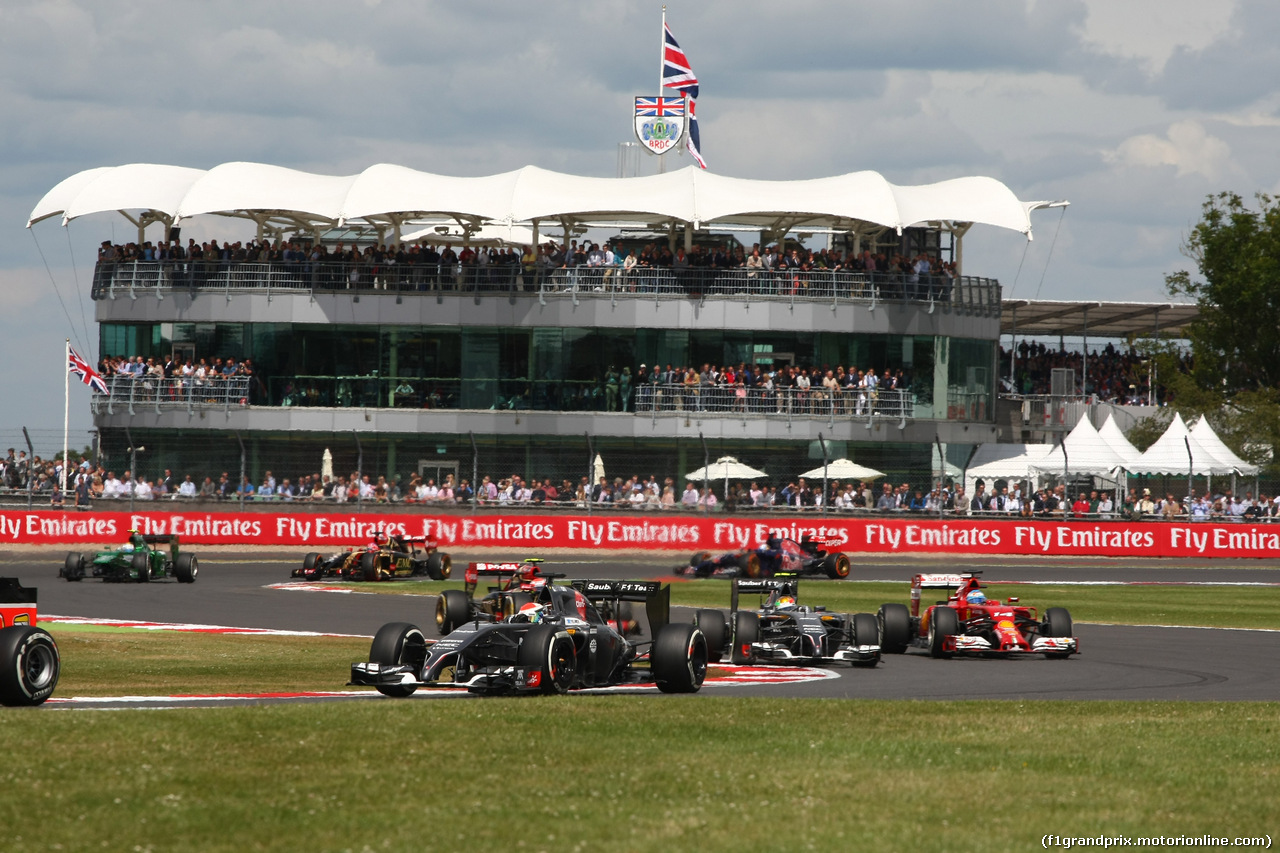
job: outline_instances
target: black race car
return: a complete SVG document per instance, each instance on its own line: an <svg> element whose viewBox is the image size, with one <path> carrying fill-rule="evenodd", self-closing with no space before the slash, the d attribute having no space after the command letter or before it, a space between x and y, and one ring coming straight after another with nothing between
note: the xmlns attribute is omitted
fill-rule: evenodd
<svg viewBox="0 0 1280 853"><path fill-rule="evenodd" d="M60 657L57 645L52 636L37 625L37 590L23 586L15 578L0 578L0 706L33 706L45 702L56 687L60 673Z"/></svg>
<svg viewBox="0 0 1280 853"><path fill-rule="evenodd" d="M697 610L696 623L706 636L713 663L727 653L734 664L772 663L813 665L842 662L859 667L875 667L881 658L878 620L873 614L837 614L827 612L824 607L801 606L798 602L798 580L792 579L733 579L729 619L719 610ZM764 595L759 612L739 609L739 597L743 593Z"/></svg>
<svg viewBox="0 0 1280 853"><path fill-rule="evenodd" d="M464 688L478 694L562 693L574 689L633 684L655 684L662 692L685 693L698 692L706 676L708 656L707 638L695 624L669 624L670 587L654 582L606 580L574 580L571 585L541 583L515 614L498 622L475 618L457 626L441 640L429 641L418 627L408 623L389 623L378 630L371 646L369 662L352 663L350 685L372 686L386 696L407 697L420 688ZM633 641L606 621L596 604L618 611L623 602L644 602L653 641Z"/></svg>
<svg viewBox="0 0 1280 853"><path fill-rule="evenodd" d="M373 541L362 549L351 547L326 557L318 552L309 553L304 557L302 565L291 572L291 577L314 581L335 577L351 581L376 581L425 576L433 580L445 580L451 577L451 555L439 551L437 542L422 536L398 536L378 530Z"/></svg>
<svg viewBox="0 0 1280 853"><path fill-rule="evenodd" d="M528 558L521 562L488 563L477 562L469 563L464 574L464 590L444 590L437 600L436 613L437 629L441 635L448 635L459 625L472 620L495 622L510 618L524 605L532 602L537 590L547 583L566 576L561 574L543 572L540 567L543 561L539 558ZM489 587L487 593L478 600L474 596L481 577L493 577L498 579L498 584Z"/></svg>
<svg viewBox="0 0 1280 853"><path fill-rule="evenodd" d="M755 549L742 549L715 556L705 551L695 552L687 566L676 567L675 572L680 575L759 578L785 575L824 576L834 579L844 579L850 574L850 558L842 552L824 550L830 543L804 535L799 542L790 538L770 536L763 547Z"/></svg>

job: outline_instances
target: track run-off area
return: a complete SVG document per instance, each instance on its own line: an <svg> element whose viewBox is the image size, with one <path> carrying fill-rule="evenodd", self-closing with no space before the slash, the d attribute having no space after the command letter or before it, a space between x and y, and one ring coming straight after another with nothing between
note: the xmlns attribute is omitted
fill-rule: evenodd
<svg viewBox="0 0 1280 853"><path fill-rule="evenodd" d="M934 659L921 652L886 656L875 669L788 667L714 667L702 694L884 699L990 699L1269 701L1280 699L1280 613L1272 630L1074 623L1082 653L1064 662L1039 657ZM89 621L150 630L371 636L383 623L406 620L434 635L434 596L332 592L332 585L291 582L288 575L303 556L290 550L193 549L201 560L197 583L108 584L92 580L69 584L56 576L65 554L58 549L24 549L0 553L0 573L39 589L39 615L51 626ZM982 570L984 583L1026 583L1024 602L1041 608L1056 605L1036 591L1042 585L1165 584L1231 586L1247 597L1251 588L1280 585L1280 567L1261 562L1077 558L1029 559L890 558L871 556L856 559L849 581L803 580L804 585L877 581L901 583L901 594L890 600L907 601L910 578L917 572ZM346 671L334 671L332 681L301 692L148 697L132 696L124 685L118 697L77 698L57 691L45 708L193 707L285 702L390 701L372 691L346 688ZM663 553L595 555L565 552L546 554L547 569L579 577L675 580L672 570L683 555ZM468 560L520 560L530 553L453 553L456 578ZM422 690L413 700L467 696L460 690ZM691 619L691 610L673 608L673 620ZM652 687L625 687L606 692L651 692Z"/></svg>

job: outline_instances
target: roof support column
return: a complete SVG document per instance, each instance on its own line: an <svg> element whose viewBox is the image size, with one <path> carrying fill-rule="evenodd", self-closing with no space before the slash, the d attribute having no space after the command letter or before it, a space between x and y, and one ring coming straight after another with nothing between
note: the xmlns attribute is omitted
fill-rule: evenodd
<svg viewBox="0 0 1280 853"><path fill-rule="evenodd" d="M1087 396L1087 375L1088 353L1087 346L1088 324L1088 309L1086 305L1082 307L1083 328L1082 333L1082 359L1081 382L1081 390L1082 394Z"/></svg>

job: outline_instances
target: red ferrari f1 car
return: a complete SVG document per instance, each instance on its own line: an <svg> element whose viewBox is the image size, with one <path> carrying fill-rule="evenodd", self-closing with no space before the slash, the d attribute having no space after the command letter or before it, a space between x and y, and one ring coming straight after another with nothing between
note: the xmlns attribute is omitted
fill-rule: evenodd
<svg viewBox="0 0 1280 853"><path fill-rule="evenodd" d="M910 610L906 605L889 603L879 609L880 646L884 653L901 653L911 646L927 649L932 657L945 658L958 654L1005 656L1023 654L1044 654L1046 658L1064 659L1079 652L1069 611L1059 607L1047 608L1040 619L1035 608L1020 604L1018 598L1012 597L1003 603L986 595L978 579L979 572L958 574L916 574L912 581ZM945 589L949 591L947 599L928 606L920 613L922 590Z"/></svg>

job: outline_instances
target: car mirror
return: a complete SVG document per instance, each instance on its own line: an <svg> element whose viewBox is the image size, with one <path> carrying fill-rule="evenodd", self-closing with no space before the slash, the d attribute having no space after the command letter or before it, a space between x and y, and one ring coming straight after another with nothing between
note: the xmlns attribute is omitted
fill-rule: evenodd
<svg viewBox="0 0 1280 853"><path fill-rule="evenodd" d="M1007 603L1016 603L1020 601L1019 597L1012 596L1007 599Z"/></svg>

